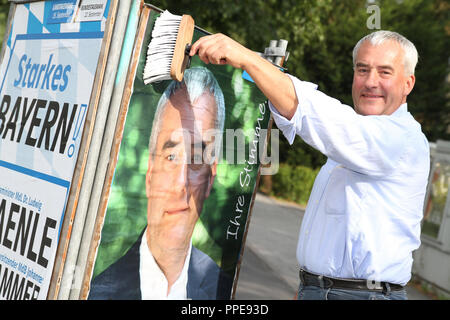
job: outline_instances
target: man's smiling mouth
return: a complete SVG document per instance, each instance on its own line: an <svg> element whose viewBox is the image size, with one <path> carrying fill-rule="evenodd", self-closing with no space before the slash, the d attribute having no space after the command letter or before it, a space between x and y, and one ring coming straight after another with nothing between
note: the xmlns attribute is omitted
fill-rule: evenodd
<svg viewBox="0 0 450 320"><path fill-rule="evenodd" d="M166 213L169 214L180 214L184 213L188 211L189 207L178 207L176 208L171 208L166 210Z"/></svg>
<svg viewBox="0 0 450 320"><path fill-rule="evenodd" d="M361 95L363 98L367 98L372 99L382 98L385 96L381 95L372 94L365 93Z"/></svg>

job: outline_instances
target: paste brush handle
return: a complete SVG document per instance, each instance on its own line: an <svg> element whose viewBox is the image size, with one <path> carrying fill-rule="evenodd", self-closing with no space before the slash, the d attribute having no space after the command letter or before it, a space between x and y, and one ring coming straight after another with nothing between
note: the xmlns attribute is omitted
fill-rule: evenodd
<svg viewBox="0 0 450 320"><path fill-rule="evenodd" d="M186 65L186 69L190 68L191 63L191 59L192 57L190 56L190 52L192 45L190 44L186 44L185 53L186 56L187 54L188 60Z"/></svg>

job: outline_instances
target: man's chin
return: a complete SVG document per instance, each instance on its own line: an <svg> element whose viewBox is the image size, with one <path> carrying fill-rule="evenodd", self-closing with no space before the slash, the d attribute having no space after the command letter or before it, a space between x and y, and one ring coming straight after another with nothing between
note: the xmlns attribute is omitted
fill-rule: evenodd
<svg viewBox="0 0 450 320"><path fill-rule="evenodd" d="M186 249L189 245L190 243L192 234L191 234L184 232L174 231L169 233L168 233L163 237L159 239L161 246L162 247L166 248L168 250L174 250L172 251L182 250Z"/></svg>
<svg viewBox="0 0 450 320"><path fill-rule="evenodd" d="M190 238L188 242L176 243L168 244L164 246L163 247L161 252L166 256L170 256L174 257L178 256L181 257L185 257L189 249L190 243Z"/></svg>
<svg viewBox="0 0 450 320"><path fill-rule="evenodd" d="M379 115L384 108L384 103L378 102L372 102L368 103L366 102L362 102L364 103L360 103L358 107L356 108L355 109L358 114L363 115Z"/></svg>

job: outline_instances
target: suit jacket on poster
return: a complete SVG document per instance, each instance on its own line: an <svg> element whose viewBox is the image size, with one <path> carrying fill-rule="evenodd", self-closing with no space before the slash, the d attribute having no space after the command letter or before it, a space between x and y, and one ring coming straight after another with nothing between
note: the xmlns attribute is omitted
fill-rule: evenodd
<svg viewBox="0 0 450 320"><path fill-rule="evenodd" d="M143 233L126 254L96 277L91 283L91 287L88 299L93 300L105 300L109 299L118 300L141 300L140 277L139 269L140 263L140 258L139 249ZM231 298L232 279L222 271L214 261L207 255L193 246L191 252L191 256L188 271L187 294L188 299L201 300L214 300L214 299L227 300Z"/></svg>

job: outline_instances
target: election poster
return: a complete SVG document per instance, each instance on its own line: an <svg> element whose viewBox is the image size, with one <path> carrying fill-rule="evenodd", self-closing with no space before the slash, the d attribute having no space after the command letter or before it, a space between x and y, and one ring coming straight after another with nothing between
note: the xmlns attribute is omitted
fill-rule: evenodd
<svg viewBox="0 0 450 320"><path fill-rule="evenodd" d="M88 272L89 284L86 297L92 299L232 299L247 225L258 181L261 156L265 149L270 113L266 99L248 75L230 66L206 65L195 55L181 82L166 80L145 85L143 81L143 72L154 21L161 13L147 7L143 12L150 10L148 20L141 21L144 36L136 40L135 55L137 66L130 74L131 93L122 110L123 121L117 128L115 133L121 144L111 152L110 185L104 190L105 212L97 227L100 236L95 251L95 261L92 272ZM196 27L193 41L209 33Z"/></svg>
<svg viewBox="0 0 450 320"><path fill-rule="evenodd" d="M90 106L90 100L108 13L109 0L99 1L91 9L95 14L95 19L75 19L79 10L89 11L89 7L83 7L84 1L68 0L33 2L15 5L11 26L0 68L0 299L11 300L46 299L51 277L74 170L76 164L85 122Z"/></svg>

